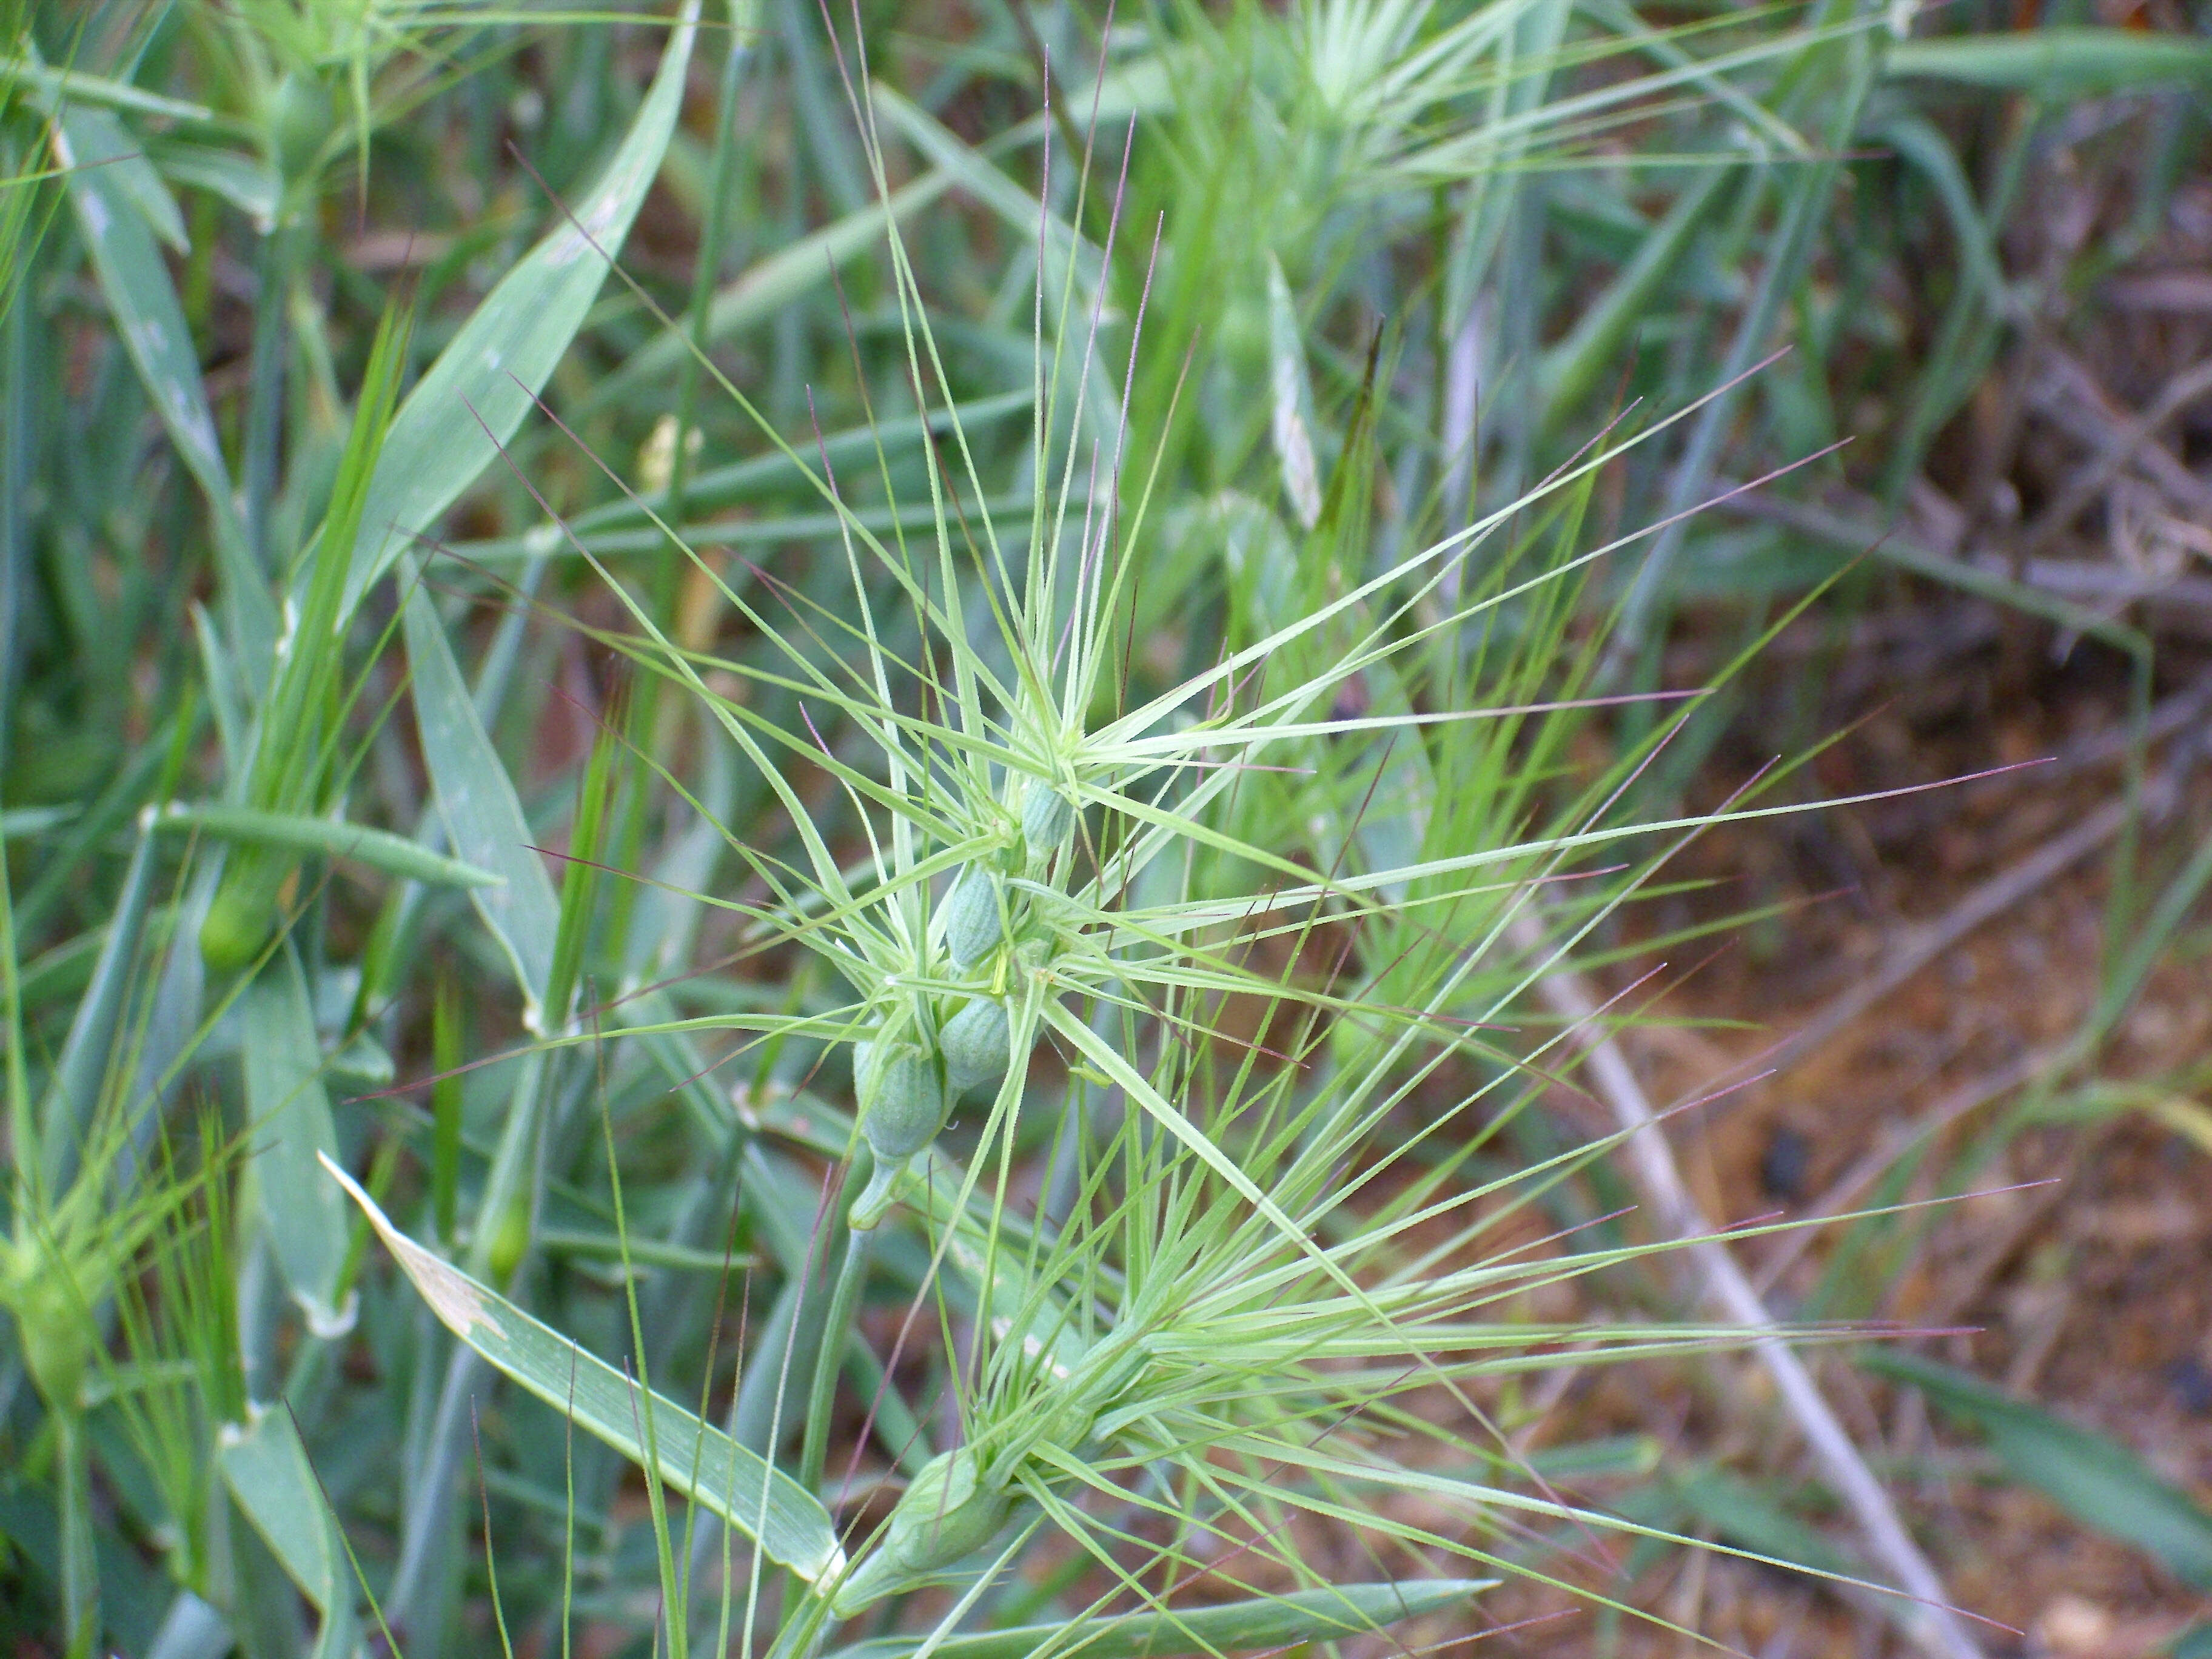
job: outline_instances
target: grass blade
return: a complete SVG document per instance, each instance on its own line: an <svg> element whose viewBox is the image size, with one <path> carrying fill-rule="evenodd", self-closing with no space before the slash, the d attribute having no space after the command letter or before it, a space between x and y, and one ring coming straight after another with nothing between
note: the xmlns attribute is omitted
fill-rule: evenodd
<svg viewBox="0 0 2212 1659"><path fill-rule="evenodd" d="M1165 1659L1166 1656L1278 1648L1367 1635L1392 1622L1443 1610L1492 1587L1498 1580L1443 1580L1397 1583L1377 1583L1307 1590L1182 1612L1155 1611L1059 1626L1040 1625L927 1641L932 1659L1032 1659L1032 1656L1067 1655L1072 1659ZM828 1659L906 1659L926 1645L924 1637L877 1638L836 1650Z"/></svg>
<svg viewBox="0 0 2212 1659"><path fill-rule="evenodd" d="M77 167L99 168L139 213L149 228L163 244L181 256L190 250L182 215L166 185L144 153L140 143L113 114L97 109L70 110L65 117Z"/></svg>
<svg viewBox="0 0 2212 1659"><path fill-rule="evenodd" d="M341 1199L316 1174L317 1159L337 1150L331 1106L321 1077L324 1063L306 979L295 952L288 945L265 968L242 998L244 1079L257 1152L253 1167L271 1247L287 1285L318 1335L337 1335L351 1327L353 1310L337 1302L348 1250L348 1228Z"/></svg>
<svg viewBox="0 0 2212 1659"><path fill-rule="evenodd" d="M68 192L79 228L122 340L156 411L208 503L222 572L224 609L241 665L257 689L265 682L277 632L276 610L264 579L252 563L181 306L151 229L107 162L120 128L97 111L64 110L54 123L58 157L68 168Z"/></svg>
<svg viewBox="0 0 2212 1659"><path fill-rule="evenodd" d="M2059 27L2008 33L1910 40L1892 46L1886 60L1891 76L1937 79L1986 88L2030 93L2053 103L2185 82L2212 87L2212 40L2180 34L2088 27Z"/></svg>
<svg viewBox="0 0 2212 1659"><path fill-rule="evenodd" d="M1863 1368L1918 1388L1946 1412L1974 1425L2016 1479L2040 1491L2087 1526L2141 1548L2163 1562L2177 1577L2198 1588L2212 1589L2212 1517L2178 1488L2161 1480L2124 1446L2008 1395L1967 1372L1911 1354L1881 1350L1860 1357Z"/></svg>
<svg viewBox="0 0 2212 1659"><path fill-rule="evenodd" d="M816 1584L842 1574L846 1560L828 1513L811 1493L692 1413L658 1395L643 1395L620 1370L590 1354L420 1246L398 1230L371 1198L331 1159L323 1165L361 1206L376 1232L442 1324L497 1370L636 1464L645 1460L637 1425L647 1409L665 1430L659 1437L672 1449L657 1460L659 1477L758 1543L763 1553Z"/></svg>
<svg viewBox="0 0 2212 1659"><path fill-rule="evenodd" d="M505 878L499 874L434 852L396 833L337 820L236 807L173 804L151 820L153 829L198 833L219 839L354 860L400 878L435 885L475 888L501 885Z"/></svg>
<svg viewBox="0 0 2212 1659"><path fill-rule="evenodd" d="M73 1176L80 1141L93 1120L118 1035L152 892L151 837L140 836L89 982L77 1006L62 1053L48 1084L37 1120L37 1164L49 1192L58 1194ZM33 1150L27 1146L15 1154L27 1162Z"/></svg>
<svg viewBox="0 0 2212 1659"><path fill-rule="evenodd" d="M688 0L653 81L624 140L592 191L496 285L465 323L401 406L386 437L352 555L343 610L349 616L366 590L386 572L410 533L425 529L471 484L519 427L584 320L662 160L675 125L696 28L699 0Z"/></svg>
<svg viewBox="0 0 2212 1659"><path fill-rule="evenodd" d="M249 841L258 846L349 859L404 880L417 880L434 887L497 887L506 878L434 852L416 841L341 818L308 818L293 811L258 811L251 807L199 807L173 805L152 820L155 830L184 830L226 841Z"/></svg>
<svg viewBox="0 0 2212 1659"><path fill-rule="evenodd" d="M469 865L496 874L501 884L471 888L471 897L480 916L509 957L525 998L525 1024L542 1034L546 1030L544 999L552 970L559 928L559 902L540 856L532 849L530 830L511 781L486 733L429 596L416 584L410 588L404 607L404 626L413 696L422 745L451 844Z"/></svg>
<svg viewBox="0 0 2212 1659"><path fill-rule="evenodd" d="M1636 252L1597 300L1585 308L1567 336L1542 354L1535 371L1544 427L1550 430L1620 362L1625 342L1650 310L1655 295L1668 284L1680 280L1684 256L1733 176L1730 171L1714 164L1698 173L1641 242Z"/></svg>
<svg viewBox="0 0 2212 1659"><path fill-rule="evenodd" d="M264 1411L249 1426L226 1428L219 1453L227 1484L240 1508L289 1575L320 1613L321 1624L313 1651L316 1659L347 1659L360 1649L360 1632L354 1603L352 1569L289 1410L276 1407Z"/></svg>
<svg viewBox="0 0 2212 1659"><path fill-rule="evenodd" d="M708 307L706 341L716 343L774 315L798 300L817 292L825 276L879 246L886 229L932 204L957 181L951 173L940 169L927 173L896 190L884 201L867 205L762 258L720 289ZM639 350L594 391L592 407L620 404L645 385L676 374L690 348L684 334L666 332Z"/></svg>

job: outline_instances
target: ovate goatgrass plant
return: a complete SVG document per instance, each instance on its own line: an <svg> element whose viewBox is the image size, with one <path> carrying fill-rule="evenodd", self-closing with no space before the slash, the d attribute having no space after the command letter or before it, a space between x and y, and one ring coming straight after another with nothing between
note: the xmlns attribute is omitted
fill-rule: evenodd
<svg viewBox="0 0 2212 1659"><path fill-rule="evenodd" d="M1608 1144L1516 1167L1501 1138L1571 1051L1522 1006L1529 986L1646 883L1668 842L1715 820L1619 823L1611 803L1658 741L1578 777L1565 759L1601 633L1577 622L1581 574L1637 538L1581 550L1583 505L1601 468L1668 423L1602 442L1521 498L1380 569L1369 566L1363 504L1374 491L1372 369L1311 530L1301 537L1256 498L1214 514L1273 574L1237 606L1196 672L1156 678L1132 633L1141 585L1170 560L1224 556L1202 528L1173 540L1101 380L1108 298L1080 273L1113 270L1110 241L1097 259L1041 258L1026 532L966 509L991 497L957 419L929 477L934 535L921 544L872 533L827 465L810 476L840 522L850 604L823 605L763 574L741 586L692 556L764 650L728 659L678 645L645 601L602 570L637 625L605 641L691 695L782 805L794 852L726 830L762 896L711 896L757 944L814 952L848 991L832 1007L630 1025L630 1036L733 1032L746 1048L809 1048L819 1075L852 1078L850 1116L809 1100L807 1132L848 1177L849 1243L828 1296L795 1469L774 1471L654 1394L580 1404L576 1351L379 1224L449 1324L487 1357L795 1569L804 1593L780 1602L778 1654L812 1654L838 1623L896 1599L929 1635L1075 1604L1026 1650L1077 1653L1138 1620L1156 1653L1248 1644L1187 1614L1185 1586L1243 1592L1271 1642L1354 1633L1429 1606L1411 1583L1471 1569L1547 1578L1545 1531L1627 1527L1553 1492L1510 1448L1493 1412L1514 1375L1717 1344L1724 1332L1672 1324L1544 1322L1527 1311L1534 1293L1643 1253L1526 1242L1525 1222ZM927 1261L892 1352L872 1359L887 1382L934 1324L958 1422L880 1523L828 1547L827 1514L850 1485L827 1474L834 1393L887 1229L918 1233ZM890 242L907 386L924 413L957 403L902 248ZM1311 1562L1316 1528L1352 1537L1379 1585L1346 1588ZM806 793L801 768L830 780L847 814ZM716 374L791 459L805 459Z"/></svg>

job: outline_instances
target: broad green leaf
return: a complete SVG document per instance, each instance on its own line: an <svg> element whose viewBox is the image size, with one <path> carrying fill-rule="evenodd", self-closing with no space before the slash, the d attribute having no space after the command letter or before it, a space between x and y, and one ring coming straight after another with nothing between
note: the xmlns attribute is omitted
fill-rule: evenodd
<svg viewBox="0 0 2212 1659"><path fill-rule="evenodd" d="M163 244L182 255L189 251L189 242L181 213L156 169L148 159L141 144L114 114L97 108L70 111L64 122L76 167L101 170L106 179L139 212L149 228Z"/></svg>
<svg viewBox="0 0 2212 1659"><path fill-rule="evenodd" d="M473 888L470 896L481 918L509 957L525 998L525 1024L542 1035L547 1025L543 1000L553 963L559 922L559 901L539 854L532 849L530 832L515 791L481 721L430 599L419 583L411 583L405 604L404 622L420 743L451 846L471 866L495 874L500 884ZM555 1010L550 1018L556 1024L565 1011Z"/></svg>
<svg viewBox="0 0 2212 1659"><path fill-rule="evenodd" d="M680 107L685 73L696 32L698 0L688 0L653 82L628 134L593 190L489 293L405 399L386 436L353 553L342 612L348 616L413 534L425 531L473 483L519 427L584 320L662 160Z"/></svg>
<svg viewBox="0 0 2212 1659"><path fill-rule="evenodd" d="M360 1632L355 1607L355 1572L289 1411L280 1406L264 1410L247 1426L228 1425L222 1432L220 1456L225 1479L235 1500L287 1572L317 1609L321 1620L313 1652L317 1659L351 1659L360 1648Z"/></svg>
<svg viewBox="0 0 2212 1659"><path fill-rule="evenodd" d="M117 127L98 110L65 109L53 122L58 157L64 167L72 210L124 345L184 463L200 487L214 520L227 618L244 669L257 688L264 682L277 631L275 603L250 554L183 312L152 231L109 165L101 165Z"/></svg>
<svg viewBox="0 0 2212 1659"><path fill-rule="evenodd" d="M174 832L193 832L229 842L239 842L351 860L401 878L432 884L471 888L499 885L502 876L435 853L395 833L337 820L228 806L172 805L150 820L153 828Z"/></svg>
<svg viewBox="0 0 2212 1659"><path fill-rule="evenodd" d="M1336 1640L1372 1633L1392 1622L1443 1610L1494 1586L1496 1580L1434 1580L1407 1583L1352 1584L1178 1612L1150 1612L1088 1619L1062 1626L1040 1625L930 1640L921 1637L877 1638L836 1650L828 1659L905 1659L927 1645L932 1659L1168 1659L1167 1656L1281 1648L1308 1642Z"/></svg>
<svg viewBox="0 0 2212 1659"><path fill-rule="evenodd" d="M586 1352L407 1237L332 1160L323 1165L361 1206L375 1231L441 1322L492 1366L636 1464L644 1464L643 1419L653 1415L660 1479L757 1542L766 1554L816 1584L842 1575L847 1560L829 1514L810 1492L749 1449L665 1398L641 1389L620 1370Z"/></svg>
<svg viewBox="0 0 2212 1659"><path fill-rule="evenodd" d="M2088 27L2061 27L2007 33L1916 39L1896 43L1887 51L1887 67L1892 76L1941 79L1990 88L2030 92L2053 102L2191 82L2212 85L2212 40L2197 36Z"/></svg>
<svg viewBox="0 0 2212 1659"><path fill-rule="evenodd" d="M317 1173L318 1159L337 1150L331 1104L322 1080L324 1061L306 980L295 954L289 945L278 951L242 998L242 1061L257 1190L271 1249L288 1286L318 1334L338 1335L352 1326L353 1310L337 1300L349 1242L343 1200Z"/></svg>
<svg viewBox="0 0 2212 1659"><path fill-rule="evenodd" d="M1992 1449L2017 1479L2039 1490L2085 1525L2141 1548L2161 1560L2178 1577L2201 1588L2212 1589L2212 1517L2178 1488L2160 1479L2127 1447L2004 1394L1969 1373L1910 1354L1884 1351L1863 1355L1858 1363L1868 1370L1917 1387L1946 1411L1980 1429Z"/></svg>

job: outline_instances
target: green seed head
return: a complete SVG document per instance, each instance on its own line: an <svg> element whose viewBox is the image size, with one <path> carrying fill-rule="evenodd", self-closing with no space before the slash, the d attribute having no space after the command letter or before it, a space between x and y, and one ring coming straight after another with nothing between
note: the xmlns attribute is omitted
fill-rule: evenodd
<svg viewBox="0 0 2212 1659"><path fill-rule="evenodd" d="M493 1285L504 1287L509 1285L531 1243L530 1206L526 1198L509 1205L494 1224L486 1263Z"/></svg>
<svg viewBox="0 0 2212 1659"><path fill-rule="evenodd" d="M1018 941L1014 951L1014 962L1018 972L1025 977L1041 972L1051 961L1055 951L1055 942L1049 934L1040 931L1025 935Z"/></svg>
<svg viewBox="0 0 2212 1659"><path fill-rule="evenodd" d="M266 108L266 144L270 161L288 184L310 179L316 161L331 132L335 114L330 94L320 80L311 73L289 72L279 82Z"/></svg>
<svg viewBox="0 0 2212 1659"><path fill-rule="evenodd" d="M1023 835L1033 857L1043 858L1056 853L1073 830L1074 808L1057 790L1040 781L1033 781L1027 786L1023 809Z"/></svg>
<svg viewBox="0 0 2212 1659"><path fill-rule="evenodd" d="M1004 1002L991 997L977 997L969 1000L942 1026L939 1041L945 1063L948 1094L956 1096L969 1090L994 1084L1007 1071L1011 1059L1011 1019Z"/></svg>
<svg viewBox="0 0 2212 1659"><path fill-rule="evenodd" d="M887 1595L921 1583L988 1543L1006 1522L1012 1505L1007 1492L986 1484L972 1445L938 1455L916 1475L896 1507L881 1546L862 1562L837 1593L834 1612L845 1618Z"/></svg>
<svg viewBox="0 0 2212 1659"><path fill-rule="evenodd" d="M938 1055L914 1046L878 1042L866 1045L866 1053L855 1059L862 1132L877 1158L886 1163L905 1159L931 1144L942 1126L946 1114L946 1095Z"/></svg>
<svg viewBox="0 0 2212 1659"><path fill-rule="evenodd" d="M93 1357L91 1334L97 1329L68 1263L52 1258L46 1245L33 1240L19 1247L8 1267L5 1300L14 1315L25 1364L42 1398L55 1408L76 1411L83 1380Z"/></svg>
<svg viewBox="0 0 2212 1659"><path fill-rule="evenodd" d="M998 945L1004 933L999 883L988 871L978 864L964 867L945 897L940 908L944 919L944 936L946 951L954 964L963 970L974 965Z"/></svg>
<svg viewBox="0 0 2212 1659"><path fill-rule="evenodd" d="M287 871L272 869L249 857L236 861L228 869L199 929L198 941L204 962L211 972L226 975L250 965L267 943L277 919L279 891Z"/></svg>

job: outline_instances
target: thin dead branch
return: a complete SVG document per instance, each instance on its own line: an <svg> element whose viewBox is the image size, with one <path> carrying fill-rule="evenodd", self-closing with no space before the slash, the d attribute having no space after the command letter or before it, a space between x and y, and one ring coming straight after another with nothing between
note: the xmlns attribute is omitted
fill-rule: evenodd
<svg viewBox="0 0 2212 1659"><path fill-rule="evenodd" d="M1942 1579L1908 1532L1881 1484L1869 1469L1802 1362L1786 1342L1756 1290L1692 1199L1646 1093L1619 1044L1597 1024L1599 1001L1578 974L1560 969L1544 975L1537 988L1547 1006L1582 1030L1592 1080L1628 1139L1624 1142L1632 1176L1659 1228L1686 1242L1707 1295L1729 1322L1756 1335L1751 1345L1831 1486L1849 1510L1872 1559L1915 1603L1905 1623L1916 1645L1931 1659L1980 1659L1982 1651L1947 1598ZM1537 943L1532 927L1520 927L1524 948Z"/></svg>

